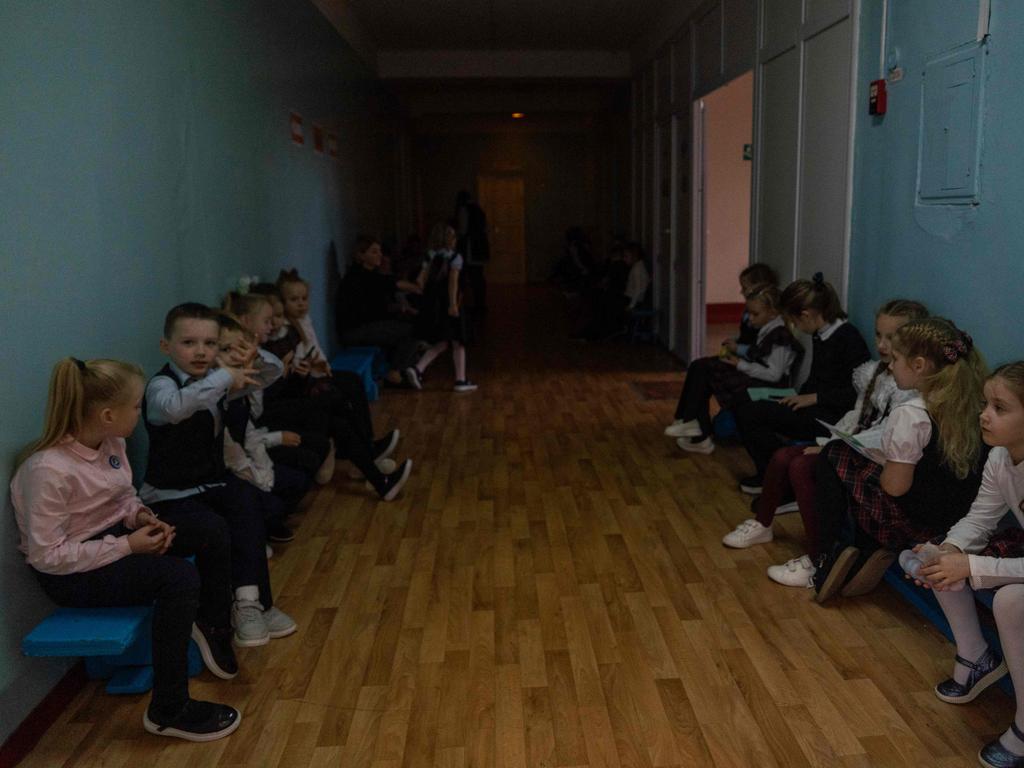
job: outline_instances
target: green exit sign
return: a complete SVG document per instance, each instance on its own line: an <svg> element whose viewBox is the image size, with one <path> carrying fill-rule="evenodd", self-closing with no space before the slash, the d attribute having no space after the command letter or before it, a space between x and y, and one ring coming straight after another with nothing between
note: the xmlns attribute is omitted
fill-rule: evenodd
<svg viewBox="0 0 1024 768"><path fill-rule="evenodd" d="M743 145L742 159L746 161L752 160L752 144L747 143Z"/></svg>

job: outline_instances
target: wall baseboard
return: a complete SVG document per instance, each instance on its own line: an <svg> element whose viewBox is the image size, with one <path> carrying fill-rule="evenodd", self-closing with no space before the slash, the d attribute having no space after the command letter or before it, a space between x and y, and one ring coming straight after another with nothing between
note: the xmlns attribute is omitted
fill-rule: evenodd
<svg viewBox="0 0 1024 768"><path fill-rule="evenodd" d="M741 302L737 303L710 303L706 305L706 322L709 324L739 323L745 308L745 304Z"/></svg>
<svg viewBox="0 0 1024 768"><path fill-rule="evenodd" d="M13 768L32 751L43 735L57 720L88 682L83 661L79 661L70 668L56 685L9 736L0 747L0 768Z"/></svg>

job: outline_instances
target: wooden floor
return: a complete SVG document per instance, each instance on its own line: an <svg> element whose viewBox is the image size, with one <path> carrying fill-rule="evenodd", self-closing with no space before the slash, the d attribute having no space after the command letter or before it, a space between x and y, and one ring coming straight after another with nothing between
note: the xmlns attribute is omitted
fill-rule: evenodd
<svg viewBox="0 0 1024 768"><path fill-rule="evenodd" d="M227 684L205 673L192 682L192 695L231 703L244 713L240 730L228 739L201 746L149 736L140 728L146 697L115 697L90 684L24 763L29 766L299 766L552 768L558 766L973 766L978 747L1003 729L1013 715L1012 701L994 689L963 708L941 703L930 692L951 666L952 647L884 586L874 595L818 607L807 590L779 587L765 578L764 568L802 552L802 530L796 514L781 518L775 543L742 551L725 550L719 538L747 515L749 499L735 489L734 475L750 467L739 448L725 446L709 457L682 455L660 432L673 413L674 399L644 399L636 383L679 381L678 365L649 346L574 344L565 340L560 298L536 289L501 301L498 294L469 364L482 389L471 396L450 394L450 361L438 360L421 393L386 391L377 411L381 427L402 427L400 454L415 457L414 476L398 503L375 503L358 483L342 479L310 498L294 541L271 561L279 605L299 620L299 634L239 653L243 673Z"/></svg>

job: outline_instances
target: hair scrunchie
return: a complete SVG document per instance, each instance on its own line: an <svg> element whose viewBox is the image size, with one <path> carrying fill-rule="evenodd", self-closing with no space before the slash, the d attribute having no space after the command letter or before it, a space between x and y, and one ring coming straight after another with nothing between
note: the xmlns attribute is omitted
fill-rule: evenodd
<svg viewBox="0 0 1024 768"><path fill-rule="evenodd" d="M816 288L821 288L824 284L824 278L823 273L819 271L815 273L812 277L812 282Z"/></svg>
<svg viewBox="0 0 1024 768"><path fill-rule="evenodd" d="M942 348L944 358L951 364L967 356L973 348L973 340L970 335L960 329L956 329L958 336L955 340L945 343Z"/></svg>

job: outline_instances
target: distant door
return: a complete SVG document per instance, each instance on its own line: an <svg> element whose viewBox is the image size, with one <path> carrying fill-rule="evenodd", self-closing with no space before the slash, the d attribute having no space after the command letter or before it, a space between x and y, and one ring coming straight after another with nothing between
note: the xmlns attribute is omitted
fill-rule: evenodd
<svg viewBox="0 0 1024 768"><path fill-rule="evenodd" d="M515 175L489 175L477 176L478 201L487 218L490 249L490 258L487 268L487 281L494 283L524 284L526 280L524 185L523 177Z"/></svg>

